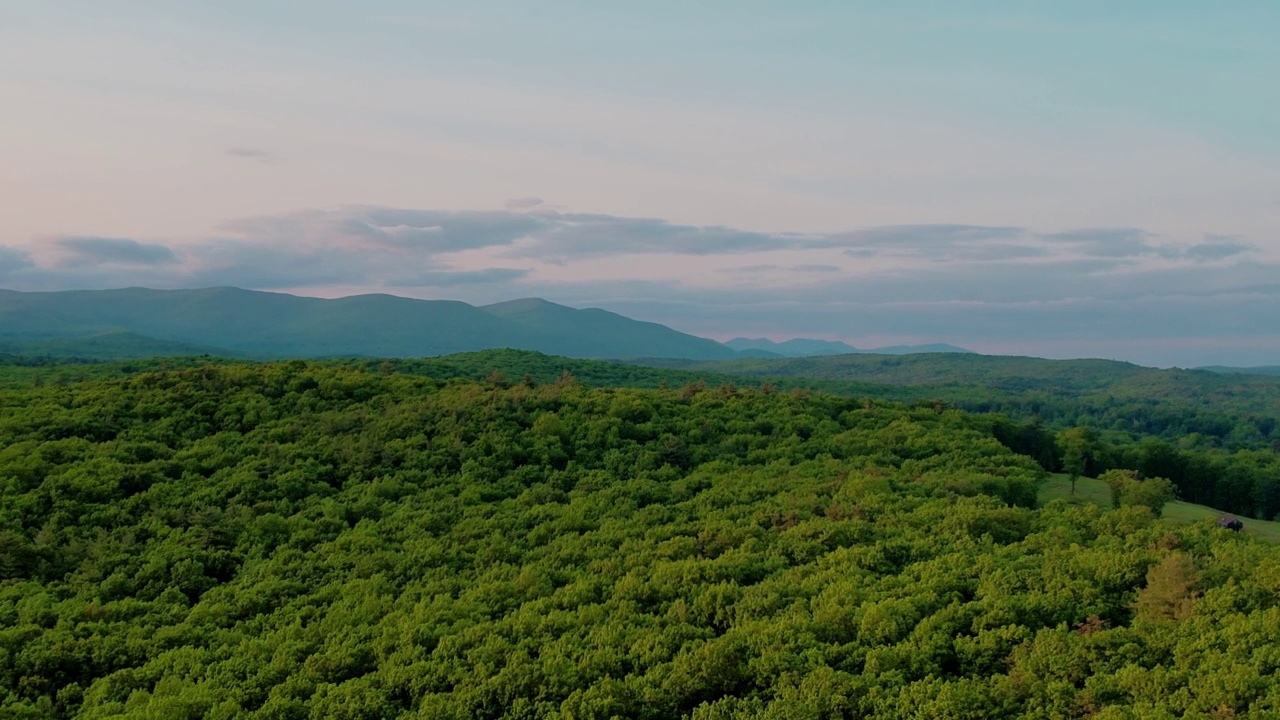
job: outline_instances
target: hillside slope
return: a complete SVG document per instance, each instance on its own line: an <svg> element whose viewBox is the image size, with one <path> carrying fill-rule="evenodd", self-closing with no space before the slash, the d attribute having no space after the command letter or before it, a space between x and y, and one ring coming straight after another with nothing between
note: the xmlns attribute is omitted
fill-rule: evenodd
<svg viewBox="0 0 1280 720"><path fill-rule="evenodd" d="M546 346L558 348L553 353L570 357L597 358L625 358L651 356L655 348L668 357L689 358L733 358L736 354L732 349L712 340L688 335L656 323L639 321L597 308L575 309L537 298L528 298L479 307L481 311L517 324L538 335Z"/></svg>

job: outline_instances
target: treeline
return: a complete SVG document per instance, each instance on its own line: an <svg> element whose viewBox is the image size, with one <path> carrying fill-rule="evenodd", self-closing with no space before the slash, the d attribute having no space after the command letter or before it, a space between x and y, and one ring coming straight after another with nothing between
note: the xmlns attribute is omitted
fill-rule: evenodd
<svg viewBox="0 0 1280 720"><path fill-rule="evenodd" d="M0 351L0 366L27 367L47 367L56 365L77 364L94 364L98 361L80 358L63 358L44 355L36 355L18 354Z"/></svg>
<svg viewBox="0 0 1280 720"><path fill-rule="evenodd" d="M1202 370L1158 369L1104 360L1061 360L957 354L920 354L903 356L852 355L774 360L731 360L706 362L652 361L660 366L780 381L805 379L824 384L829 391L842 392L839 384L847 382L897 388L902 394L892 398L912 402L921 392L972 412L996 412L1020 419L1038 418L1058 430L1086 424L1103 430L1137 436L1151 435L1231 450L1280 446L1280 380L1274 377L1216 373Z"/></svg>
<svg viewBox="0 0 1280 720"><path fill-rule="evenodd" d="M0 394L0 716L18 718L809 718L1266 717L1280 708L1273 639L1280 628L1280 561L1275 548L1207 525L1170 529L1139 504L1113 511L1062 504L1032 509L1041 467L1001 445L986 420L941 407L906 408L807 392L690 385L656 390L592 389L563 374L550 383L493 375L486 381L432 379L383 370L298 363L196 367Z"/></svg>
<svg viewBox="0 0 1280 720"><path fill-rule="evenodd" d="M1159 393L1143 399L1120 399L1110 395L1075 397L1030 394L1020 397L999 397L997 393L979 388L955 390L945 394L951 403L970 412L1003 414L1016 419L1038 419L1042 424L1056 429L1089 426L1104 434L1132 441L1147 437L1156 437L1194 449L1235 451L1252 449L1280 451L1280 390L1266 398L1258 398L1245 402L1209 397L1199 401L1163 398ZM1260 410L1258 404L1265 404L1273 409Z"/></svg>
<svg viewBox="0 0 1280 720"><path fill-rule="evenodd" d="M1162 438L1148 437L1135 441L1123 436L1105 435L1088 426L1053 432L1037 419L1020 422L1001 416L991 416L992 433L1010 449L1033 458L1047 471L1095 477L1114 469L1134 470L1146 477L1162 477L1172 481L1181 499L1258 519L1270 520L1280 515L1280 454L1272 450L1241 450L1233 452L1178 447Z"/></svg>

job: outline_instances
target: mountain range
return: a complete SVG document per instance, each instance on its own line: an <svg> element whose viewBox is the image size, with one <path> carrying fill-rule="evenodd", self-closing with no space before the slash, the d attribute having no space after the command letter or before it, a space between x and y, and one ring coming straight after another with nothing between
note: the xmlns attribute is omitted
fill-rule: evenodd
<svg viewBox="0 0 1280 720"><path fill-rule="evenodd" d="M323 299L230 288L187 290L133 289L31 293L0 291L0 352L95 358L123 358L156 355L208 354L248 358L365 356L370 357L430 356L493 348L509 347L583 358L668 357L710 360L737 356L735 351L713 340L692 336L655 323L637 321L600 309L578 310L538 299L524 299L478 307L456 301L420 300L384 295L363 295L337 299Z"/></svg>
<svg viewBox="0 0 1280 720"><path fill-rule="evenodd" d="M47 292L23 292L0 289L0 355L107 360L204 355L248 359L347 357L425 357L498 348L528 350L575 358L704 361L786 360L861 355L931 355L974 356L973 351L947 344L904 345L861 349L840 341L799 338L778 342L762 338L738 337L723 343L596 308L576 309L534 297L480 306L450 300L421 300L381 294L325 299L226 287L183 290L124 289ZM1211 366L1202 369L1224 374L1280 375L1280 366L1241 367Z"/></svg>
<svg viewBox="0 0 1280 720"><path fill-rule="evenodd" d="M922 346L861 350L840 342L800 339L777 343L767 340L737 339L724 344L596 308L576 309L533 297L483 306L444 300L420 300L380 294L324 299L225 287L188 290L129 289L32 293L0 290L0 353L93 359L121 359L204 354L248 359L342 357L426 357L497 348L514 348L570 357L610 359L645 358L709 361L742 358L774 358L870 352L900 353L938 351L968 352L951 346Z"/></svg>
<svg viewBox="0 0 1280 720"><path fill-rule="evenodd" d="M740 357L779 358L814 357L850 354L873 354L898 355L924 353L970 353L973 351L947 344L903 345L883 347L871 349L860 349L843 342L801 338L778 342L762 338L745 338L739 337L725 342L724 345L738 351Z"/></svg>

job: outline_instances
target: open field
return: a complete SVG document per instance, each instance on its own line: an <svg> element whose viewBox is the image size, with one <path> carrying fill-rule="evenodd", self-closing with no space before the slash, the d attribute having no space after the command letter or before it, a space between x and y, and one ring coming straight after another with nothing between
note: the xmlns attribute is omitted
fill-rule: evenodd
<svg viewBox="0 0 1280 720"><path fill-rule="evenodd" d="M1111 502L1110 490L1101 480L1081 477L1077 480L1076 493L1072 496L1069 476L1062 474L1053 474L1044 483L1037 494L1041 504L1060 499L1070 501L1095 503L1104 506L1109 506ZM1214 518L1230 514L1206 506L1180 501L1172 501L1164 507L1162 517L1164 521L1179 524L1195 523L1208 518ZM1245 533L1272 542L1280 543L1280 522L1258 520L1242 517Z"/></svg>

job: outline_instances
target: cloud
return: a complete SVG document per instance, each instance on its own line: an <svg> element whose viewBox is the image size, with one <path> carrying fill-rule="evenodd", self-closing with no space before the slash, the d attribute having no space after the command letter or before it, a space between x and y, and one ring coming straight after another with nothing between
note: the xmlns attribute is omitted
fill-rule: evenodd
<svg viewBox="0 0 1280 720"><path fill-rule="evenodd" d="M1182 248L1169 244L1155 244L1151 241L1158 236L1136 228L1096 228L1041 235L1040 237L1051 242L1072 244L1085 254L1096 257L1127 258L1150 256L1165 258L1182 258L1200 262L1208 262L1222 260L1255 250L1256 246L1239 236L1206 234L1203 242Z"/></svg>
<svg viewBox="0 0 1280 720"><path fill-rule="evenodd" d="M462 251L509 245L545 226L545 220L525 213L432 211L375 207L352 207L332 210L315 210L239 219L220 226L218 236L183 244L182 261L171 247L122 238L64 237L52 241L57 253L38 266L14 249L0 255L0 272L5 258L12 255L14 270L22 269L23 289L83 288L140 285L155 287L234 286L263 289L339 287L438 288L491 285L515 282L531 273L529 267L455 267L440 256Z"/></svg>
<svg viewBox="0 0 1280 720"><path fill-rule="evenodd" d="M862 246L884 248L907 247L914 248L948 246L993 240L1005 240L1024 237L1028 234L1026 229L1021 227L944 224L902 225L869 228L833 236L850 243Z"/></svg>
<svg viewBox="0 0 1280 720"><path fill-rule="evenodd" d="M870 228L811 240L809 245L844 247L845 256L857 258L871 258L889 255L927 258L937 262L953 262L958 261L985 262L1044 256L1048 254L1047 248L1034 244L1028 230L1022 227L937 224L933 225L905 225Z"/></svg>
<svg viewBox="0 0 1280 720"><path fill-rule="evenodd" d="M1186 248L1183 252L1183 256L1201 262L1208 262L1221 260L1254 251L1257 247L1238 236L1206 234L1204 242Z"/></svg>
<svg viewBox="0 0 1280 720"><path fill-rule="evenodd" d="M695 226L676 224L660 219L623 217L594 214L549 214L538 218L543 222L538 233L528 236L528 242L511 250L510 257L540 257L562 262L578 258L649 254L714 255L783 249L796 246L797 242L782 235L738 230L722 226Z"/></svg>
<svg viewBox="0 0 1280 720"><path fill-rule="evenodd" d="M430 271L400 278L388 284L394 287L451 287L465 285L477 285L500 284L518 281L530 274L530 270L523 268L499 268L495 267L471 271Z"/></svg>
<svg viewBox="0 0 1280 720"><path fill-rule="evenodd" d="M991 243L983 245L954 248L951 257L956 260L965 260L979 262L987 262L1004 261L1022 258L1033 258L1049 256L1050 252L1046 248L1029 245L1020 245L1005 243Z"/></svg>
<svg viewBox="0 0 1280 720"><path fill-rule="evenodd" d="M20 249L4 246L0 246L0 273L6 273L34 266L34 262L29 252Z"/></svg>
<svg viewBox="0 0 1280 720"><path fill-rule="evenodd" d="M1155 235L1139 228L1090 228L1057 233L1043 234L1038 237L1051 242L1071 244L1084 254L1096 257L1127 258L1146 256L1172 257L1178 254L1177 250L1167 246L1158 246L1151 243Z"/></svg>
<svg viewBox="0 0 1280 720"><path fill-rule="evenodd" d="M852 258L913 258L936 263L972 262L985 263L1050 257L1068 248L1076 256L1101 258L1174 257L1180 251L1170 246L1156 246L1149 241L1154 235L1138 229L1088 229L1038 235L1023 227L946 224L886 226L833 233L760 232L721 226L697 226L670 222L664 219L563 212L551 209L534 197L507 201L508 211L450 211L367 206L353 206L248 218L227 223L220 229L258 244L290 245L300 243L370 249L403 248L432 255L495 248L506 258L563 265L583 260L633 255L685 255L692 256L741 255L764 252L837 250ZM790 266L827 265L831 263L797 263Z"/></svg>
<svg viewBox="0 0 1280 720"><path fill-rule="evenodd" d="M133 239L86 236L67 236L54 239L53 244L68 254L61 262L66 265L112 264L151 266L172 264L177 262L178 258L172 249L164 245L142 243Z"/></svg>
<svg viewBox="0 0 1280 720"><path fill-rule="evenodd" d="M279 215L247 218L225 224L220 228L250 244L286 247L324 247L341 250L413 249L429 253L443 253L497 246L510 246L518 240L545 227L546 220L536 215L498 211L445 211L402 209L379 207L348 207L331 210L311 210Z"/></svg>
<svg viewBox="0 0 1280 720"><path fill-rule="evenodd" d="M798 273L836 273L841 271L840 267L836 265L816 263L807 263L803 264L785 266L776 264L758 264L717 269L718 273L739 274L753 274L772 273L780 271Z"/></svg>
<svg viewBox="0 0 1280 720"><path fill-rule="evenodd" d="M536 197L511 198L504 203L504 207L508 209L527 209L545 204L543 199Z"/></svg>
<svg viewBox="0 0 1280 720"><path fill-rule="evenodd" d="M682 224L660 219L566 212L531 203L520 210L457 211L353 205L240 219L221 226L216 236L172 246L123 238L64 236L32 253L0 246L0 276L8 287L42 290L140 285L156 287L236 286L263 289L343 292L392 290L399 294L483 302L535 295L572 305L597 306L708 335L823 336L876 343L944 341L966 346L1018 347L1075 340L1101 348L1105 339L1184 341L1229 337L1280 338L1280 267L1246 237L1208 234L1188 244L1138 228L1084 228L1044 233L1021 227L992 225L903 225L827 233L765 232Z"/></svg>
<svg viewBox="0 0 1280 720"><path fill-rule="evenodd" d="M260 243L285 244L304 242L334 245L413 248L439 253L488 248L505 248L507 257L566 263L578 259L626 255L663 254L713 255L796 248L806 243L795 236L738 230L726 227L681 225L660 219L565 213L539 208L539 212L422 210L371 206L350 206L329 210L314 210L237 220L223 225L222 230Z"/></svg>
<svg viewBox="0 0 1280 720"><path fill-rule="evenodd" d="M1022 227L966 225L901 225L823 234L760 232L717 226L684 225L660 219L549 211L456 211L366 206L350 206L245 218L222 225L217 236L183 245L183 260L167 245L120 238L77 236L57 238L53 243L63 254L44 269L96 264L165 267L164 275L190 282L280 287L334 284L455 285L528 279L534 267L644 255L699 258L728 255L738 264L711 266L717 273L752 273L785 289L797 281L810 286L820 276L837 276L886 298L963 299L1050 298L1132 291L1146 267L1143 257L1175 263L1152 271L1166 278L1186 271L1192 280L1216 276L1209 267L1255 249L1244 237L1211 235L1185 248L1152 242L1154 234L1135 228L1101 228L1036 233ZM837 261L848 256L877 259L876 266ZM10 255L10 263L31 262L27 255Z"/></svg>
<svg viewBox="0 0 1280 720"><path fill-rule="evenodd" d="M277 161L277 156L270 152L265 150L243 147L232 147L227 149L226 154L229 156L251 160L255 160L266 163L272 163Z"/></svg>

